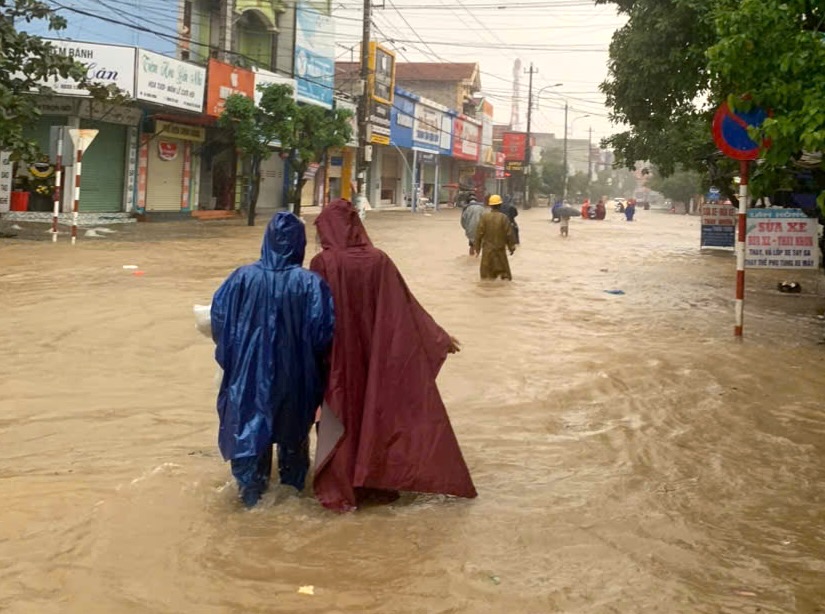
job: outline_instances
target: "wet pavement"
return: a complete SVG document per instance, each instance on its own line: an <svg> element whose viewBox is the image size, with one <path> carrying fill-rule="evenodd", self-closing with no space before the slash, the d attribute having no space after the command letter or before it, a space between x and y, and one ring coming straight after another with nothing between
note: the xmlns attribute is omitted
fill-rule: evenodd
<svg viewBox="0 0 825 614"><path fill-rule="evenodd" d="M366 220L374 242L393 257L422 304L465 346L443 369L439 384L480 496L474 502L408 494L395 504L341 516L323 511L310 495L275 488L251 513L241 510L228 471L217 452L211 343L195 332L191 305L205 302L233 267L257 257L262 230L232 223L140 225L116 238L66 243L0 240L0 501L0 612L15 613L341 612L466 613L825 613L825 350L822 339L825 285L818 274L795 275L806 292L791 296L775 291L786 271L749 272L745 343L733 342L733 257L727 253L699 253L699 219L644 210L631 225L611 214L605 222L571 220L570 238L563 241L543 208L519 216L523 246L511 261L514 282L481 283L458 223L457 210L430 216L379 212ZM142 276L121 267L136 264ZM314 596L297 592L311 584Z"/></svg>

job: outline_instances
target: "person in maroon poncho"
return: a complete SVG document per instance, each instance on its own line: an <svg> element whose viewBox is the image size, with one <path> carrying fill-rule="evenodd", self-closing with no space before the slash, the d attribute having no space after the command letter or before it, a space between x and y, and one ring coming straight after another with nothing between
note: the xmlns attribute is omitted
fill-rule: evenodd
<svg viewBox="0 0 825 614"><path fill-rule="evenodd" d="M315 222L323 251L313 258L310 268L326 280L331 289L337 313L328 386L321 412L314 482L315 495L323 506L338 511L351 511L367 500L392 500L402 491L444 494L470 498L477 495L436 384L436 378L448 354L458 352L458 342L447 334L417 302L390 258L372 244L351 202L338 200L325 207Z"/></svg>

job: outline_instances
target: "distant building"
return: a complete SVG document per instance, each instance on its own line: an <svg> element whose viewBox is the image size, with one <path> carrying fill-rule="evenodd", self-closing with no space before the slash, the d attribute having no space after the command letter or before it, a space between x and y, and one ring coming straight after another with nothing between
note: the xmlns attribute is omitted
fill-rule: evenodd
<svg viewBox="0 0 825 614"><path fill-rule="evenodd" d="M477 109L477 96L481 89L480 74L478 63L452 63L396 62L396 84L404 89L418 94L432 101L469 116L475 116ZM360 96L360 64L356 62L336 62L336 87L353 96Z"/></svg>

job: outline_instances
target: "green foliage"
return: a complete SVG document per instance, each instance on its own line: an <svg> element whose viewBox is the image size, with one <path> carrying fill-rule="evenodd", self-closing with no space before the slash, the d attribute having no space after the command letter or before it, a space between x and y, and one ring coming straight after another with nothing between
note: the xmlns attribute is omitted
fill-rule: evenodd
<svg viewBox="0 0 825 614"><path fill-rule="evenodd" d="M803 0L743 0L735 2L717 0L714 22L720 39L708 51L708 66L721 84L728 84L732 103L740 107L754 104L770 110L773 116L753 136L757 141L770 138L771 146L763 152L759 167L751 182L754 193L763 194L792 185L792 163L804 152L825 152L825 38L821 30L825 22L825 9L822 4Z"/></svg>
<svg viewBox="0 0 825 614"><path fill-rule="evenodd" d="M563 158L563 150L555 148L543 149L540 168L540 172L535 174L541 178L542 188L546 193L561 196L564 191L564 176L565 172Z"/></svg>
<svg viewBox="0 0 825 614"><path fill-rule="evenodd" d="M15 23L44 20L51 31L58 32L66 27L66 20L54 12L51 6L37 0L1 0L0 5L0 150L10 151L14 160L32 161L41 157L36 142L24 137L24 127L35 123L41 114L35 103L34 94L38 93L47 95L54 92L44 84L56 77L75 80L83 87L90 90L96 99L106 99L111 90L89 84L86 78L86 70L83 65L57 52L49 42L16 29Z"/></svg>
<svg viewBox="0 0 825 614"><path fill-rule="evenodd" d="M680 203L688 203L693 197L702 192L702 176L698 173L694 171L678 170L674 173L668 176L664 176L655 170L648 184L649 189L662 193L667 198Z"/></svg>
<svg viewBox="0 0 825 614"><path fill-rule="evenodd" d="M254 218L254 209L260 184L260 162L272 155L271 144L275 141L280 142L282 149L288 153L296 196L293 213L300 215L301 208L300 195L305 182L304 175L311 163L320 163L330 148L344 147L351 137L350 112L338 109L331 111L314 106L297 104L292 97L291 86L274 84L261 88L262 98L259 107L250 99L240 95L229 96L224 112L219 119L219 125L233 131L237 148L252 159L253 198L250 204L250 223Z"/></svg>
<svg viewBox="0 0 825 614"><path fill-rule="evenodd" d="M630 128L602 142L616 152L619 163L630 168L638 160L651 160L665 177L680 169L710 172L710 180L735 202L732 186L739 165L718 155L710 133L712 114L720 102L728 99L736 108L756 104L771 110L772 115L754 139L770 138L772 144L751 177L752 192L758 197L794 185L793 164L802 152L825 151L825 40L822 30L825 23L825 6L811 0L595 0L600 4L615 4L629 21L615 34L610 47L609 76L602 86L614 121Z"/></svg>
<svg viewBox="0 0 825 614"><path fill-rule="evenodd" d="M583 199L588 198L590 183L587 173L582 172L578 172L568 179L568 196L574 199Z"/></svg>
<svg viewBox="0 0 825 614"><path fill-rule="evenodd" d="M678 164L699 168L703 158L715 151L708 128L712 111L710 107L697 107L694 101L704 97L713 102L705 52L715 41L710 1L697 0L597 0L597 4L612 3L628 18L627 24L616 32L610 47L609 77L600 87L606 96L612 119L617 123L629 125L631 129L604 140L602 145L613 149L620 165L632 168L638 160L650 160L657 164L665 174L673 172Z"/></svg>

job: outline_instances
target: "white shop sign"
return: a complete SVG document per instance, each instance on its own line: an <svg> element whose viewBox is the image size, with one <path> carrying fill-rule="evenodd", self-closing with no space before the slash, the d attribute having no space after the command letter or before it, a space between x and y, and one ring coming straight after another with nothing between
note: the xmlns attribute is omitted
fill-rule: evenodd
<svg viewBox="0 0 825 614"><path fill-rule="evenodd" d="M200 113L203 109L206 84L206 68L167 57L148 51L139 49L137 59L137 99Z"/></svg>
<svg viewBox="0 0 825 614"><path fill-rule="evenodd" d="M818 220L808 217L799 209L751 209L747 213L746 256L746 267L751 268L784 269L814 269L818 267L819 252L817 243L818 235Z"/></svg>
<svg viewBox="0 0 825 614"><path fill-rule="evenodd" d="M256 105L260 105L262 97L262 93L258 88L270 85L287 85L291 87L293 99L297 99L297 91L295 79L274 73L256 68L257 69L253 69L255 74L254 87L255 87L254 100Z"/></svg>
<svg viewBox="0 0 825 614"><path fill-rule="evenodd" d="M114 85L129 97L134 97L135 89L135 67L136 49L132 47L115 46L81 42L56 40L50 39L49 42L58 52L73 58L86 65L88 78L94 82L105 86ZM75 81L70 79L56 78L46 83L55 90L56 94L85 96L89 94L87 90L80 89Z"/></svg>

